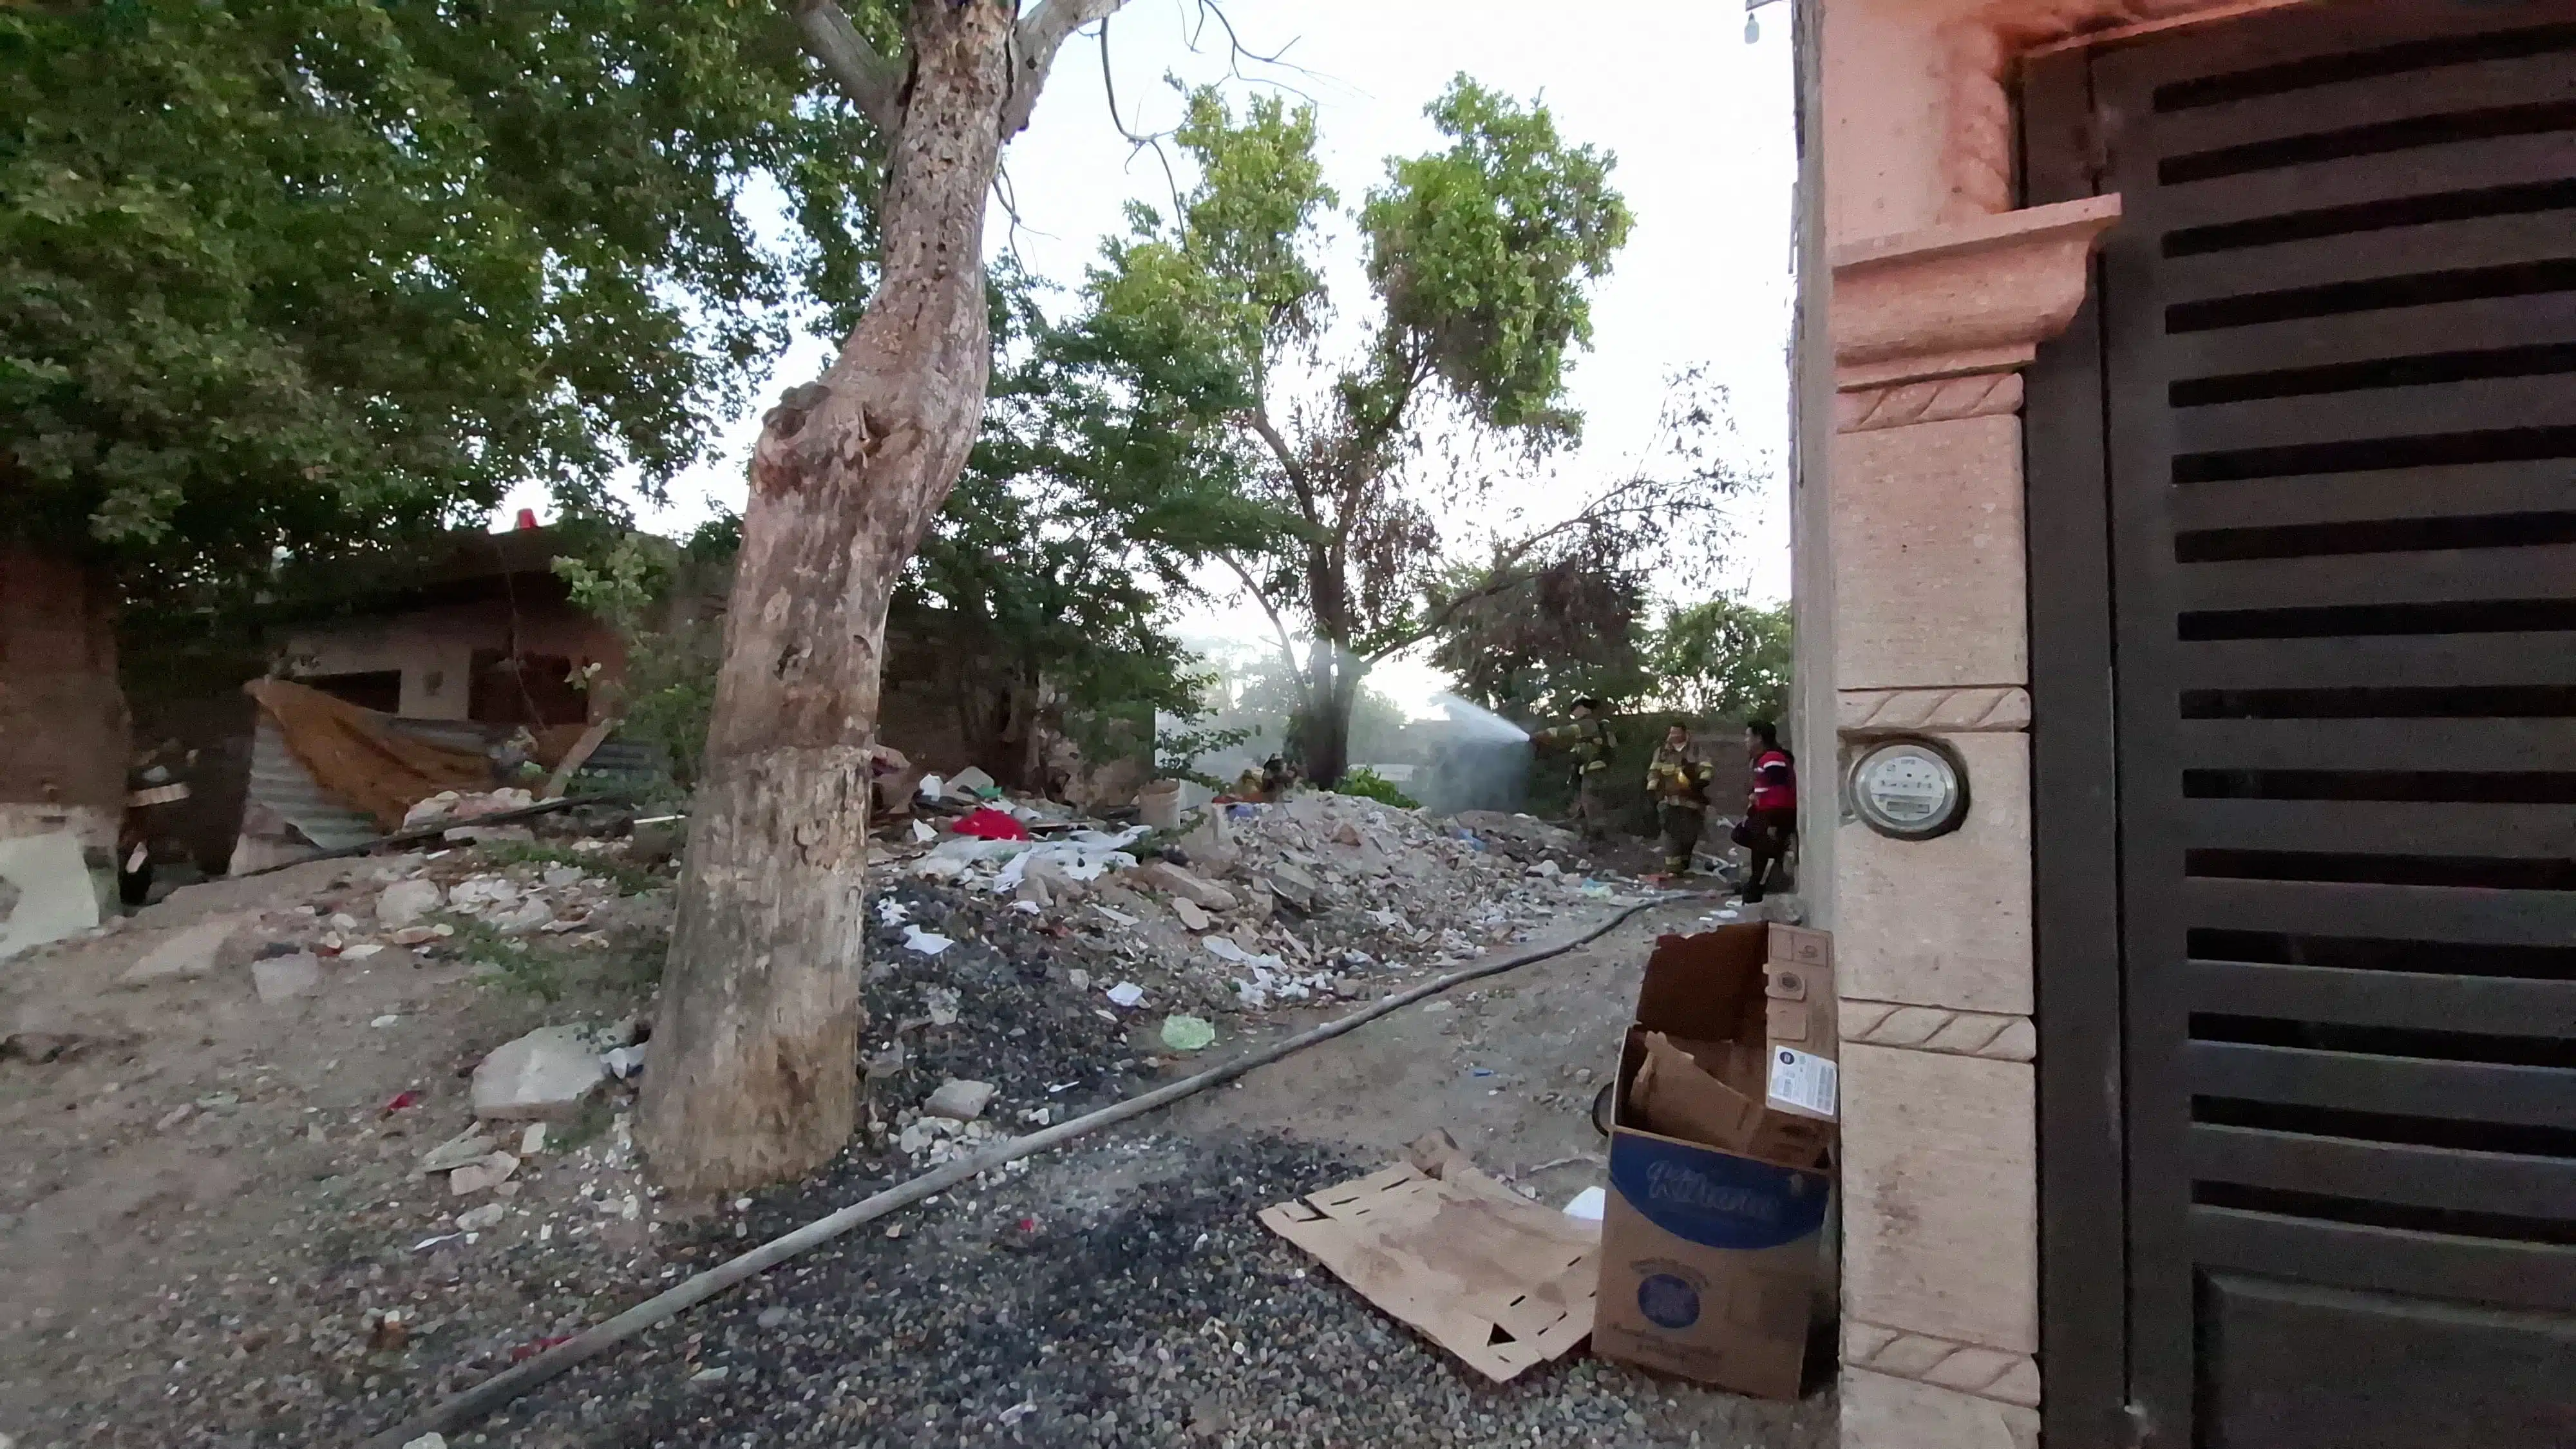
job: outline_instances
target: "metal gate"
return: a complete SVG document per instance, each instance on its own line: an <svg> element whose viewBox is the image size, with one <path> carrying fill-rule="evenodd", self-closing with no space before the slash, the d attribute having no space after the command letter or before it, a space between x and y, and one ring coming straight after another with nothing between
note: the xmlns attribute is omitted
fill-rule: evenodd
<svg viewBox="0 0 2576 1449"><path fill-rule="evenodd" d="M2328 0L2033 63L2023 79L2025 189L2032 204L2117 191L2125 209L2099 260L2094 302L2031 372L2028 408L2040 987L2045 1408L2049 1449L2129 1444L2218 1449L2509 1449L2576 1446L2576 2L2557 0Z"/></svg>

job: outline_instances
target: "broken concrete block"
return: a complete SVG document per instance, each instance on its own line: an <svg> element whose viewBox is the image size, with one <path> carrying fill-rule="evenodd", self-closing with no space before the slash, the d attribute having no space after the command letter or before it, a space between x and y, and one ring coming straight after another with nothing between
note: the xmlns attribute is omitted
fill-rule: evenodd
<svg viewBox="0 0 2576 1449"><path fill-rule="evenodd" d="M426 1175L461 1168L490 1154L495 1146L495 1138L470 1128L464 1133L438 1145L425 1154L415 1168L415 1175Z"/></svg>
<svg viewBox="0 0 2576 1449"><path fill-rule="evenodd" d="M452 1195L463 1196L498 1187L514 1175L520 1164L520 1159L511 1153L497 1151L450 1171L449 1186Z"/></svg>
<svg viewBox="0 0 2576 1449"><path fill-rule="evenodd" d="M1269 866L1268 879L1272 892L1278 898L1302 912L1312 914L1325 888L1312 874L1293 864L1282 861Z"/></svg>
<svg viewBox="0 0 2576 1449"><path fill-rule="evenodd" d="M939 1086L924 1103L923 1110L927 1115L962 1122L969 1122L979 1118L998 1091L993 1084L968 1080L952 1079Z"/></svg>
<svg viewBox="0 0 2576 1449"><path fill-rule="evenodd" d="M1166 861L1155 861L1139 868L1137 874L1145 884L1178 898L1188 900L1207 911L1225 911L1234 909L1238 902L1233 892Z"/></svg>
<svg viewBox="0 0 2576 1449"><path fill-rule="evenodd" d="M1176 897L1172 903L1174 913L1184 927L1194 932L1207 930L1214 922L1207 912L1187 897Z"/></svg>
<svg viewBox="0 0 2576 1449"><path fill-rule="evenodd" d="M507 1208L502 1202L491 1202L458 1214L455 1222L459 1229L466 1232L479 1232L497 1226L507 1214Z"/></svg>
<svg viewBox="0 0 2576 1449"><path fill-rule="evenodd" d="M541 1028L495 1049L472 1073L472 1093L475 1116L488 1121L564 1120L572 1117L605 1078L606 1069L583 1028L567 1025Z"/></svg>
<svg viewBox="0 0 2576 1449"><path fill-rule="evenodd" d="M319 990L321 984L318 958L308 952L254 961L251 966L256 993L262 1002L275 1004L311 995Z"/></svg>
<svg viewBox="0 0 2576 1449"><path fill-rule="evenodd" d="M543 898L531 896L511 910L492 917L492 924L502 935L515 936L530 934L554 920L553 910Z"/></svg>
<svg viewBox="0 0 2576 1449"><path fill-rule="evenodd" d="M998 789L994 778L978 767L970 766L946 780L946 793L952 799L982 799L987 792Z"/></svg>
<svg viewBox="0 0 2576 1449"><path fill-rule="evenodd" d="M444 890L433 880L415 877L397 881L387 887L377 898L375 910L380 925L390 931L411 926L426 914L439 908L444 903Z"/></svg>
<svg viewBox="0 0 2576 1449"><path fill-rule="evenodd" d="M136 987L162 982L202 978L215 970L226 945L247 923L247 918L238 914L212 918L184 929L155 946L118 977L118 985Z"/></svg>

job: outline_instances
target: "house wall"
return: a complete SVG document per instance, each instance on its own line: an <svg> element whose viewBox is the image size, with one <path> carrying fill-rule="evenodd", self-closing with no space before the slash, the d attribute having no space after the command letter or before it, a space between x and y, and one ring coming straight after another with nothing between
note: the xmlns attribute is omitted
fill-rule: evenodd
<svg viewBox="0 0 2576 1449"><path fill-rule="evenodd" d="M118 684L113 605L105 584L77 565L27 549L0 544L0 839L69 830L102 858L114 847L126 791L129 719Z"/></svg>
<svg viewBox="0 0 2576 1449"><path fill-rule="evenodd" d="M1842 1443L1849 1449L2029 1449L2039 1438L2038 1208L2029 769L2030 712L2020 370L2081 308L2093 244L2119 218L2117 197L2017 208L2009 73L2015 57L2042 46L2245 12L2244 0L1823 0L1824 186L1835 368L1835 425L1826 480L1833 682L1842 757L1889 734L1930 735L1965 761L1973 804L1961 830L1935 840L1900 843L1845 817L1832 839L1831 897L1844 1043Z"/></svg>
<svg viewBox="0 0 2576 1449"><path fill-rule="evenodd" d="M476 650L508 650L514 637L521 654L566 657L577 666L597 661L612 682L622 669L623 653L613 630L562 599L489 600L422 608L384 616L357 618L299 629L288 637L285 648L292 677L399 670L403 676L400 715L417 719L462 720L469 718L473 656ZM591 699L594 718L608 695L595 689Z"/></svg>

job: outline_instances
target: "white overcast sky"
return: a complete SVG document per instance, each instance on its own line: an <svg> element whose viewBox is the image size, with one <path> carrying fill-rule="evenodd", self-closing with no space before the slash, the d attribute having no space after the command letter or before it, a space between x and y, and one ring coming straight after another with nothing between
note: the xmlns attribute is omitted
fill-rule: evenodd
<svg viewBox="0 0 2576 1449"><path fill-rule="evenodd" d="M1386 157L1432 150L1440 139L1422 110L1459 71L1520 99L1543 98L1567 140L1601 146L1618 158L1614 179L1637 217L1631 240L1595 296L1595 343L1571 370L1571 394L1588 419L1583 456L1559 464L1559 476L1585 480L1614 473L1648 443L1668 373L1702 363L1731 390L1745 450L1772 460L1769 489L1742 510L1741 540L1726 583L1762 599L1785 598L1789 587L1785 485L1777 474L1786 434L1791 88L1785 16L1767 11L1758 42L1747 44L1738 1L1622 0L1615 18L1536 0L1485 0L1477 5L1401 0L1226 0L1226 12L1250 49L1285 52L1295 71L1246 63L1238 95L1272 78L1315 102L1327 177L1351 207L1383 176ZM1016 235L997 206L986 229L992 252L1014 245L1032 271L1072 286L1109 234L1124 231L1123 203L1169 197L1161 167L1151 155L1134 155L1109 120L1097 43L1085 36L1067 45L1031 126L1005 153L1021 223ZM1110 32L1119 109L1131 130L1167 128L1179 105L1166 73L1190 82L1227 79L1223 33L1211 22L1191 50L1198 0L1130 0ZM720 456L673 483L670 507L645 514L648 527L681 532L707 515L711 500L739 508L756 416L734 420ZM1261 615L1247 603L1221 598L1187 608L1176 631L1194 639L1269 637ZM1372 680L1417 713L1443 685L1434 671L1398 660ZM1356 243L1345 225L1328 275L1344 313L1364 308ZM781 359L762 398L817 375L829 354L820 342L803 342ZM1533 478L1498 488L1498 502L1546 518L1552 493ZM495 523L542 499L520 496Z"/></svg>

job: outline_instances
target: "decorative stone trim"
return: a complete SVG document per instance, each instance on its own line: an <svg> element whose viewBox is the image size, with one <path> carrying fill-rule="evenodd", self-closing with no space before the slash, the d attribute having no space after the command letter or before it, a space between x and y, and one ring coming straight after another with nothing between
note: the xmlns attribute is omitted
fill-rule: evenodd
<svg viewBox="0 0 2576 1449"><path fill-rule="evenodd" d="M2030 1017L1888 1002L1846 999L1838 1001L1839 1031L1844 1042L2017 1062L2031 1062L2036 1056L2035 1029Z"/></svg>
<svg viewBox="0 0 2576 1449"><path fill-rule="evenodd" d="M2034 1357L1846 1318L1844 1333L1844 1361L1847 1365L1973 1395L2024 1408L2036 1408L2040 1401L2040 1380Z"/></svg>
<svg viewBox="0 0 2576 1449"><path fill-rule="evenodd" d="M2120 199L2115 195L2051 204L1846 244L1833 249L1833 329L1839 390L1847 393L2016 370L2033 360L2037 344L2064 330L2085 298L2091 247L2120 214Z"/></svg>
<svg viewBox="0 0 2576 1449"><path fill-rule="evenodd" d="M2012 685L1945 689L1848 690L1837 693L1837 727L1842 733L1915 732L1975 733L2026 731L2031 725L2031 702L2027 690Z"/></svg>
<svg viewBox="0 0 2576 1449"><path fill-rule="evenodd" d="M2025 392L2019 372L2004 372L1837 393L1837 432L1853 432L2018 411Z"/></svg>

